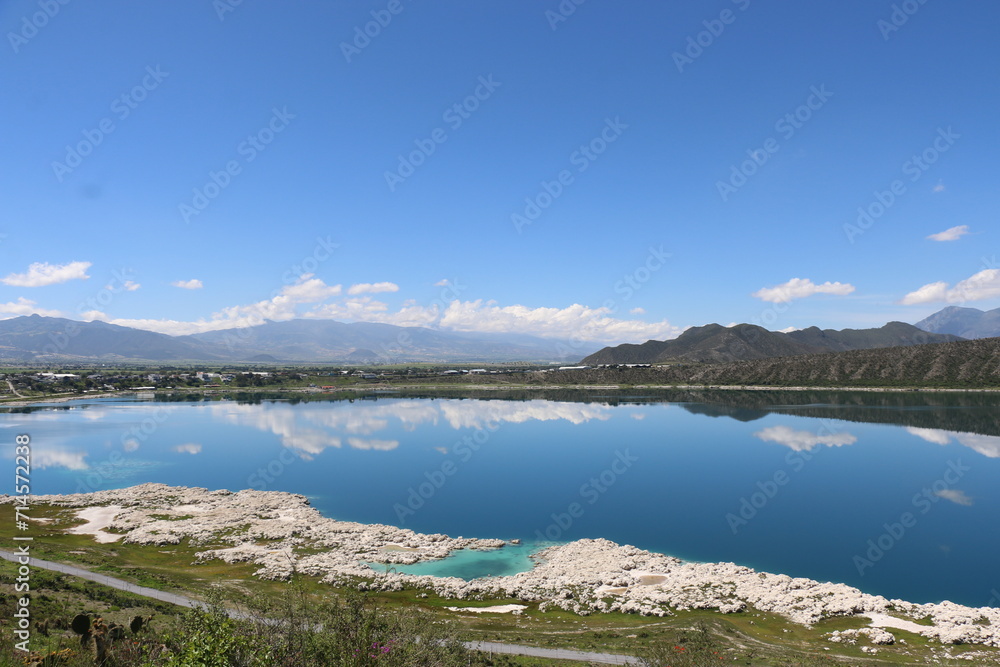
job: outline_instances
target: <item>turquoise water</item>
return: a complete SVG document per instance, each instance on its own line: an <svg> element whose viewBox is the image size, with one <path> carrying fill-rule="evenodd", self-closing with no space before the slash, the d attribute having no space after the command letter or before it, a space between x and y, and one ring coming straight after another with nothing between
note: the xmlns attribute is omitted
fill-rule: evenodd
<svg viewBox="0 0 1000 667"><path fill-rule="evenodd" d="M499 549L487 551L464 549L453 552L447 558L408 565L392 565L388 567L397 572L416 575L444 577L456 577L467 580L493 576L507 576L532 569L531 555L539 550L539 545L509 545ZM382 572L388 566L371 563L371 567Z"/></svg>
<svg viewBox="0 0 1000 667"><path fill-rule="evenodd" d="M505 574L529 567L528 552L549 543L600 537L697 561L731 561L764 570L850 584L872 593L919 602L948 600L971 605L996 605L1000 579L995 563L1000 547L1000 407L992 396L959 395L718 392L714 394L592 395L564 392L555 400L375 396L353 401L170 401L121 398L89 400L0 412L0 433L9 434L0 451L11 471L0 491L13 492L13 435L26 432L33 439L33 493L69 493L121 487L149 481L210 488L282 490L305 494L327 517L396 525L427 533L524 540L519 549L460 553L450 560L419 567L463 577Z"/></svg>

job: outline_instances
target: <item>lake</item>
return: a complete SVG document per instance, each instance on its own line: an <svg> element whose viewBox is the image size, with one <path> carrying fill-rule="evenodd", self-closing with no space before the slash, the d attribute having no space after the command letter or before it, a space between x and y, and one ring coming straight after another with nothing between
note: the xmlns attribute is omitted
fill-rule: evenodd
<svg viewBox="0 0 1000 667"><path fill-rule="evenodd" d="M695 561L731 561L762 570L850 584L867 592L915 602L951 601L972 606L999 605L1000 576L995 566L1000 542L1000 398L993 394L945 393L668 391L638 393L554 391L539 394L484 392L475 395L375 394L337 400L238 396L232 401L199 397L125 396L0 410L0 425L9 436L1 451L11 470L0 490L12 493L14 434L29 433L33 449L32 491L37 494L85 492L149 482L212 488L279 490L304 494L328 517L362 522L392 524L427 533L523 540L522 546L492 554L470 553L405 571L463 576L510 573L530 566L529 554L541 544L596 536Z"/></svg>

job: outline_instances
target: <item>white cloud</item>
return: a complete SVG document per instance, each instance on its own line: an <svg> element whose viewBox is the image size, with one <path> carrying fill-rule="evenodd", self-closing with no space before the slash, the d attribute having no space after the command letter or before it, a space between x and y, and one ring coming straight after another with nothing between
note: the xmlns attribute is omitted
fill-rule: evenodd
<svg viewBox="0 0 1000 667"><path fill-rule="evenodd" d="M673 338L684 330L665 321L651 323L613 318L608 307L593 308L578 304L559 309L550 307L529 308L521 305L501 306L492 301L485 303L481 300L463 302L455 300L451 302L439 321L441 328L467 332L488 332L521 333L554 338L573 338L608 343Z"/></svg>
<svg viewBox="0 0 1000 667"><path fill-rule="evenodd" d="M195 321L144 319L109 319L97 310L83 314L85 319L99 319L114 324L173 335L182 335L259 325L268 320L281 321L299 317L297 305L319 302L338 295L343 291L340 285L329 286L311 274L303 274L296 283L285 286L270 299L252 304L228 307L214 313L209 319L202 318Z"/></svg>
<svg viewBox="0 0 1000 667"><path fill-rule="evenodd" d="M944 184L939 182L939 183L934 186L933 185L932 191L935 193L945 192L946 188Z"/></svg>
<svg viewBox="0 0 1000 667"><path fill-rule="evenodd" d="M940 281L927 284L914 291L907 294L901 299L900 304L907 305L938 302L947 300L948 287L947 283Z"/></svg>
<svg viewBox="0 0 1000 667"><path fill-rule="evenodd" d="M339 285L328 286L321 279L313 277L312 274L304 274L297 283L287 286L280 293L297 303L316 303L341 294L343 286Z"/></svg>
<svg viewBox="0 0 1000 667"><path fill-rule="evenodd" d="M909 305L938 302L946 302L954 304L962 304L972 301L978 301L1000 297L1000 269L985 269L949 288L946 282L940 281L927 284L914 291L907 294L899 301L903 305Z"/></svg>
<svg viewBox="0 0 1000 667"><path fill-rule="evenodd" d="M937 233L925 237L930 240L942 242L947 241L953 241L958 239L968 233L969 229L968 225L959 225Z"/></svg>
<svg viewBox="0 0 1000 667"><path fill-rule="evenodd" d="M783 425L766 428L753 434L757 438L765 441L774 442L788 447L796 451L808 451L820 445L830 446L828 447L850 445L856 442L857 437L845 432L822 435L809 431L793 429Z"/></svg>
<svg viewBox="0 0 1000 667"><path fill-rule="evenodd" d="M193 279L189 280L180 280L172 282L171 285L179 288L191 290L202 289L203 285L202 281L198 279Z"/></svg>
<svg viewBox="0 0 1000 667"><path fill-rule="evenodd" d="M950 501L956 504L967 506L971 506L974 504L972 499L962 491L957 489L945 489L934 492L936 496Z"/></svg>
<svg viewBox="0 0 1000 667"><path fill-rule="evenodd" d="M846 295L855 291L855 287L849 284L837 282L826 282L817 286L809 279L794 278L783 284L762 288L751 295L767 302L778 303L787 302L793 299L804 298L820 293L839 295Z"/></svg>
<svg viewBox="0 0 1000 667"><path fill-rule="evenodd" d="M397 292L399 289L398 285L390 282L380 282L378 283L362 283L352 285L348 290L348 295L369 294L391 292Z"/></svg>
<svg viewBox="0 0 1000 667"><path fill-rule="evenodd" d="M629 313L633 315L642 315L646 313L645 309L640 307L637 307L630 310Z"/></svg>
<svg viewBox="0 0 1000 667"><path fill-rule="evenodd" d="M54 265L47 263L32 263L26 272L21 274L11 274L0 280L3 284L22 287L36 287L62 283L74 280L84 280L90 277L86 272L92 264L88 262L75 261L62 265Z"/></svg>
<svg viewBox="0 0 1000 667"><path fill-rule="evenodd" d="M141 288L141 284L131 280L126 280L120 287L111 282L103 287L110 292L127 291L135 291Z"/></svg>
<svg viewBox="0 0 1000 667"><path fill-rule="evenodd" d="M140 443L134 439L129 439L124 442L123 447L124 451L129 453L137 451L140 447Z"/></svg>
<svg viewBox="0 0 1000 667"><path fill-rule="evenodd" d="M434 284L433 286L438 287L446 287L450 285L451 284L450 280L446 279L442 279L435 283Z"/></svg>
<svg viewBox="0 0 1000 667"><path fill-rule="evenodd" d="M36 314L44 316L59 317L62 315L59 311L40 308L36 307L36 302L22 297L19 297L16 303L14 302L0 303L0 315L7 315L16 316Z"/></svg>
<svg viewBox="0 0 1000 667"><path fill-rule="evenodd" d="M179 445L172 447L173 451L180 453L186 453L194 455L199 454L202 450L202 445L195 443L187 443Z"/></svg>
<svg viewBox="0 0 1000 667"><path fill-rule="evenodd" d="M800 329L794 326L790 326L779 330L778 331L782 333L789 333L800 330Z"/></svg>
<svg viewBox="0 0 1000 667"><path fill-rule="evenodd" d="M295 284L285 286L270 299L247 305L232 306L213 313L210 318L192 321L136 319L109 319L97 311L88 312L87 316L114 324L174 335L180 335L258 325L268 321L281 321L297 318L374 322L403 326L435 327L445 330L468 332L521 333L544 337L581 339L601 343L642 342L651 339L674 338L684 330L664 320L650 323L634 319L617 319L609 308L593 308L577 304L562 308L531 308L519 305L501 306L493 302L452 300L446 308L440 302L425 307L409 300L396 310L390 310L386 303L367 296L344 296L341 285L328 286L321 280L306 273ZM376 283L373 287L380 285L394 285L390 283ZM355 284L348 292L357 291Z"/></svg>

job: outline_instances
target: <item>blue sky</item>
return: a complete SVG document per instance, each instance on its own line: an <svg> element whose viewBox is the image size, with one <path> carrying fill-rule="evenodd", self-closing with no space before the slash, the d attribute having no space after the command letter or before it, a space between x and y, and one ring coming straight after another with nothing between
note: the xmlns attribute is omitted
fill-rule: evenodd
<svg viewBox="0 0 1000 667"><path fill-rule="evenodd" d="M507 331L614 342L673 337L687 326L750 321L770 328L879 326L890 320L916 321L950 303L987 309L1000 306L996 189L999 7L993 3L833 1L792 4L739 0L663 4L607 1L474 2L163 2L0 0L2 112L7 129L0 138L0 319L35 312L183 334L301 316L376 321L470 331Z"/></svg>

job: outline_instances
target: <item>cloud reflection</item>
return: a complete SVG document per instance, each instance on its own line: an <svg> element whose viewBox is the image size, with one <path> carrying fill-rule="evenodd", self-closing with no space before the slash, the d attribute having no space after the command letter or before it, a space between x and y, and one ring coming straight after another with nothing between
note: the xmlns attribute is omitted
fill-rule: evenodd
<svg viewBox="0 0 1000 667"><path fill-rule="evenodd" d="M907 427L907 432L933 444L946 445L956 442L977 452L989 458L1000 458L1000 437L934 429Z"/></svg>
<svg viewBox="0 0 1000 667"><path fill-rule="evenodd" d="M939 497L950 501L956 504L966 506L973 506L973 499L966 495L963 491L956 489L944 489L935 492L935 495Z"/></svg>
<svg viewBox="0 0 1000 667"><path fill-rule="evenodd" d="M753 434L757 438L765 441L778 443L797 451L809 451L820 445L831 447L836 447L854 444L858 438L846 432L833 433L822 435L814 432L794 429L781 425L766 428Z"/></svg>
<svg viewBox="0 0 1000 667"><path fill-rule="evenodd" d="M31 457L32 466L39 469L63 467L72 470L85 470L89 467L85 460L87 454L83 452L68 451L52 447L39 446L33 442Z"/></svg>
<svg viewBox="0 0 1000 667"><path fill-rule="evenodd" d="M446 424L455 430L485 428L488 424L562 420L575 424L582 424L592 420L610 420L613 408L605 404L557 402L538 399L526 401L491 401L452 399L428 400L403 399L399 400L288 404L278 402L258 404L221 403L204 406L217 420L236 425L246 426L277 435L284 447L294 450L304 459L310 459L330 447L341 448L344 442L353 449L372 451L392 451L401 443L395 439L380 439L368 437L395 426L410 433L423 425Z"/></svg>

